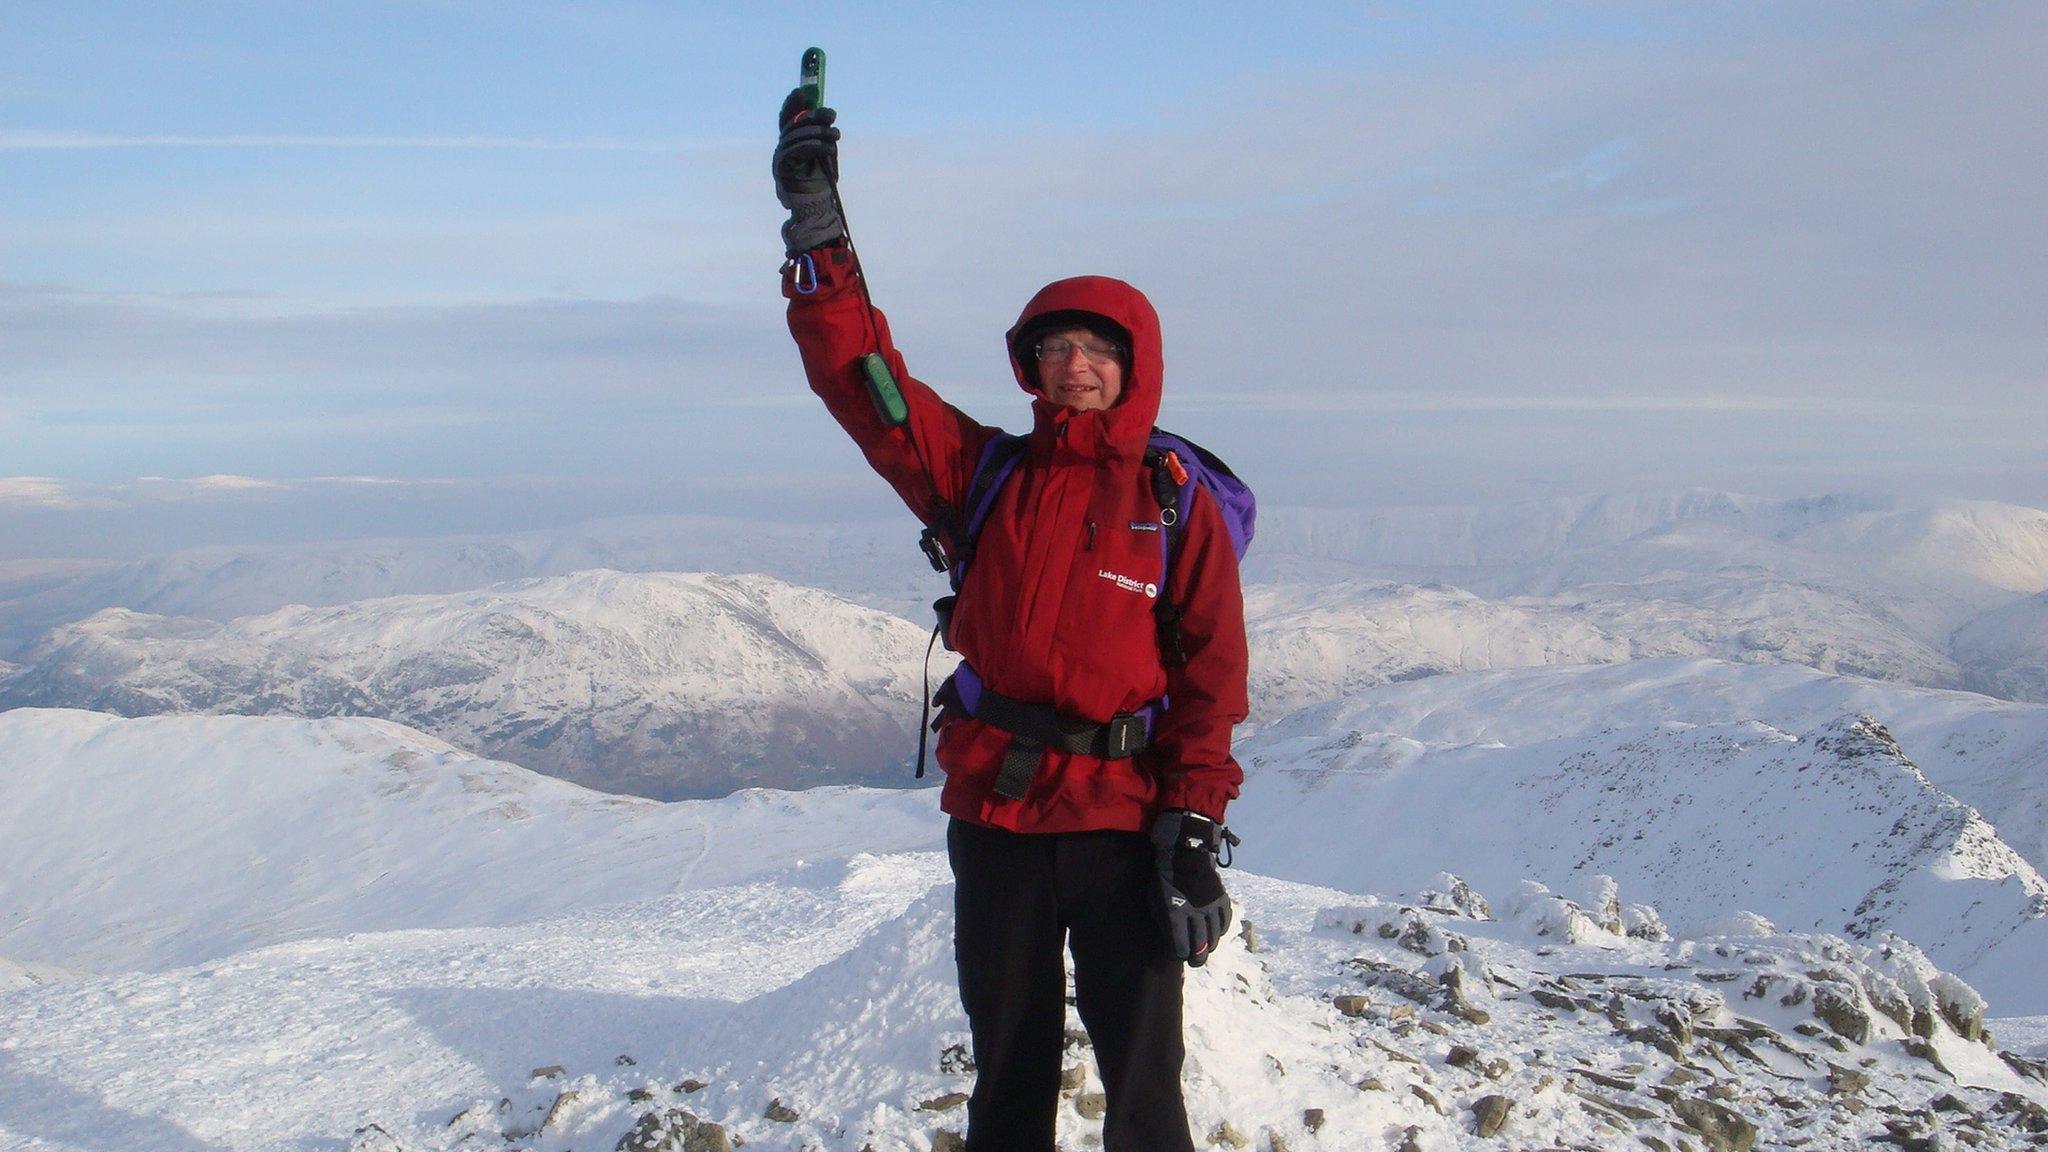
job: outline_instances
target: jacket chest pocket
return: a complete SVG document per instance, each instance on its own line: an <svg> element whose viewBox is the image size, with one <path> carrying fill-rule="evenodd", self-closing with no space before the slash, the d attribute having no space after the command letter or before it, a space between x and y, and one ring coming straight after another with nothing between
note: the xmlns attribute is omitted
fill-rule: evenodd
<svg viewBox="0 0 2048 1152"><path fill-rule="evenodd" d="M1164 570L1163 531L1156 518L1145 518L1140 514L1092 517L1084 527L1078 574L1082 580L1115 587L1115 591L1135 594L1148 601L1160 594ZM1110 592L1111 587L1098 587L1097 591Z"/></svg>

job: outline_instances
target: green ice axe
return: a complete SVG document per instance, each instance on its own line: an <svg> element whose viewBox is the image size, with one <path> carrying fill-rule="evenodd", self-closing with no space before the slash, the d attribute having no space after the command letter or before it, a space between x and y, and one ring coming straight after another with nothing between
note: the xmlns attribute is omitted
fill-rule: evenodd
<svg viewBox="0 0 2048 1152"><path fill-rule="evenodd" d="M869 353L860 358L859 365L862 381L880 418L890 427L903 427L909 420L908 408L898 384L884 358L879 353ZM810 47L803 53L800 63L800 88L809 107L815 109L823 105L824 94L825 52L819 47ZM835 174L833 178L833 201L844 228L847 214L839 200ZM851 247L850 228L847 243Z"/></svg>

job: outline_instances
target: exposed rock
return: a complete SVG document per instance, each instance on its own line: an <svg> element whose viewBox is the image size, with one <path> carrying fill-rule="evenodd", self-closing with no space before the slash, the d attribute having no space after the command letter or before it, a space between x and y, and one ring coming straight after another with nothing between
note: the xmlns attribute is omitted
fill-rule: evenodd
<svg viewBox="0 0 2048 1152"><path fill-rule="evenodd" d="M1411 1084L1409 1088L1410 1092L1441 1115L1446 1113L1443 1106L1436 1096L1420 1084Z"/></svg>
<svg viewBox="0 0 2048 1152"><path fill-rule="evenodd" d="M445 1127L452 1129L460 1128L475 1131L495 1128L498 1114L500 1110L483 1101L478 1101L451 1118Z"/></svg>
<svg viewBox="0 0 2048 1152"><path fill-rule="evenodd" d="M347 1147L347 1152L405 1152L404 1146L379 1125L373 1123L356 1129Z"/></svg>
<svg viewBox="0 0 2048 1152"><path fill-rule="evenodd" d="M1475 1119L1475 1133L1481 1137L1491 1137L1501 1131L1509 1116L1512 1106L1511 1101L1503 1095L1489 1094L1478 1099L1472 1106Z"/></svg>
<svg viewBox="0 0 2048 1152"><path fill-rule="evenodd" d="M577 1106L581 1099L580 1093L572 1089L559 1093L549 1108L540 1126L542 1131L557 1128Z"/></svg>
<svg viewBox="0 0 2048 1152"><path fill-rule="evenodd" d="M1060 1075L1060 1087L1063 1092L1072 1092L1077 1091L1085 1084L1086 1076L1085 1066L1077 1063L1063 1068Z"/></svg>
<svg viewBox="0 0 2048 1152"><path fill-rule="evenodd" d="M953 1092L923 1101L917 1105L917 1110L928 1111L943 1111L950 1110L966 1103L970 1098L967 1093Z"/></svg>
<svg viewBox="0 0 2048 1152"><path fill-rule="evenodd" d="M616 1145L616 1152L731 1152L732 1142L722 1125L702 1120L685 1110L671 1108L645 1113Z"/></svg>
<svg viewBox="0 0 2048 1152"><path fill-rule="evenodd" d="M1629 1120L1642 1121L1661 1119L1662 1115L1655 1110L1625 1101L1590 1093L1581 1095L1582 1101Z"/></svg>
<svg viewBox="0 0 2048 1152"><path fill-rule="evenodd" d="M1340 995L1334 998L1333 1005L1342 1015L1352 1018L1363 1018L1371 1011L1372 1001L1367 996L1355 995Z"/></svg>
<svg viewBox="0 0 2048 1152"><path fill-rule="evenodd" d="M1604 1087L1621 1091L1635 1091L1638 1082L1628 1078L1607 1074L1590 1068L1576 1067L1568 1070L1573 1074L1580 1076Z"/></svg>
<svg viewBox="0 0 2048 1152"><path fill-rule="evenodd" d="M686 1094L696 1093L708 1086L706 1082L693 1078L687 1078L676 1085L676 1090Z"/></svg>
<svg viewBox="0 0 2048 1152"><path fill-rule="evenodd" d="M535 1067L530 1073L529 1080L553 1079L565 1075L565 1069L561 1064Z"/></svg>
<svg viewBox="0 0 2048 1152"><path fill-rule="evenodd" d="M1240 922L1240 936L1248 953L1257 954L1264 951L1264 945L1253 924L1249 919Z"/></svg>
<svg viewBox="0 0 2048 1152"><path fill-rule="evenodd" d="M1433 1005L1443 996L1440 984L1413 971L1367 957L1358 957L1349 963L1369 985L1380 987L1418 1004Z"/></svg>
<svg viewBox="0 0 2048 1152"><path fill-rule="evenodd" d="M1753 1147L1757 1134L1755 1125L1724 1105L1701 1098L1684 1098L1673 1104L1673 1112L1680 1122L1699 1135L1709 1152L1745 1152Z"/></svg>
<svg viewBox="0 0 2048 1152"><path fill-rule="evenodd" d="M965 1152L965 1144L964 1137L958 1132L951 1130L939 1130L934 1136L932 1143L932 1152Z"/></svg>
<svg viewBox="0 0 2048 1152"><path fill-rule="evenodd" d="M1467 967L1461 963L1446 968L1439 982L1445 993L1444 1010L1471 1024L1480 1025L1488 1023L1490 1019L1489 1013L1472 1005L1467 997Z"/></svg>
<svg viewBox="0 0 2048 1152"><path fill-rule="evenodd" d="M1303 1113L1302 1121L1305 1128L1312 1133L1319 1132L1325 1123L1325 1111L1320 1108L1306 1108Z"/></svg>
<svg viewBox="0 0 2048 1152"><path fill-rule="evenodd" d="M1828 1067L1829 1071L1829 1092L1835 1095L1850 1095L1863 1092L1870 1084L1869 1077L1863 1072L1830 1063Z"/></svg>
<svg viewBox="0 0 2048 1152"><path fill-rule="evenodd" d="M1076 1112L1085 1119L1100 1119L1106 1112L1106 1094L1097 1092L1082 1092L1074 1098Z"/></svg>
<svg viewBox="0 0 2048 1152"><path fill-rule="evenodd" d="M1209 1136L1209 1144L1221 1144L1234 1149L1243 1149L1249 1147L1250 1139L1233 1126L1229 1121L1221 1121Z"/></svg>
<svg viewBox="0 0 2048 1152"><path fill-rule="evenodd" d="M1900 1042L1907 1053L1925 1061L1951 1079L1955 1078L1953 1072L1949 1069L1932 1043L1918 1037L1907 1037Z"/></svg>
<svg viewBox="0 0 2048 1152"><path fill-rule="evenodd" d="M1948 973L1939 973L1928 981L1942 1019L1959 1035L1974 1042L1981 1042L1984 1037L1984 1014L1987 1007L1982 997L1960 979Z"/></svg>
<svg viewBox="0 0 2048 1152"><path fill-rule="evenodd" d="M944 1074L960 1075L974 1073L976 1065L966 1043L953 1043L942 1049L939 1061L939 1071Z"/></svg>
<svg viewBox="0 0 2048 1152"><path fill-rule="evenodd" d="M1422 1152L1419 1142L1420 1126L1410 1125L1404 1129L1402 1141L1395 1152Z"/></svg>
<svg viewBox="0 0 2048 1152"><path fill-rule="evenodd" d="M1479 1054L1476 1050L1464 1045L1454 1045L1445 1056L1445 1063L1451 1067L1468 1068L1478 1062Z"/></svg>
<svg viewBox="0 0 2048 1152"><path fill-rule="evenodd" d="M800 1114L782 1103L779 1097L772 1100L763 1111L762 1115L765 1120L781 1123L793 1123L800 1118Z"/></svg>
<svg viewBox="0 0 2048 1152"><path fill-rule="evenodd" d="M2048 1083L2048 1062L2028 1059L2012 1052L2002 1051L1998 1053L2001 1060L2021 1076L2043 1083Z"/></svg>
<svg viewBox="0 0 2048 1152"><path fill-rule="evenodd" d="M654 1099L656 1094L653 1090L645 1087L636 1087L628 1091L628 1101L636 1103L642 1103Z"/></svg>
<svg viewBox="0 0 2048 1152"><path fill-rule="evenodd" d="M619 1054L615 1059L615 1066L634 1066L637 1062L631 1055L625 1054Z"/></svg>
<svg viewBox="0 0 2048 1152"><path fill-rule="evenodd" d="M1812 1014L1837 1034L1856 1044L1868 1044L1871 1034L1871 1021L1869 1013L1865 1011L1856 987L1846 983L1827 982L1814 985Z"/></svg>
<svg viewBox="0 0 2048 1152"><path fill-rule="evenodd" d="M1491 920L1492 914L1489 903L1462 878L1450 873L1441 873L1432 886L1417 894L1422 906L1432 911L1477 920Z"/></svg>

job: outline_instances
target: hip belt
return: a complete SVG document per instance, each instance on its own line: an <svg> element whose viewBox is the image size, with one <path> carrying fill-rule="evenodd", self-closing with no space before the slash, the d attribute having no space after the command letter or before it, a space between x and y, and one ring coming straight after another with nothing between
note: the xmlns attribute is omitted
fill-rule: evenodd
<svg viewBox="0 0 2048 1152"><path fill-rule="evenodd" d="M1102 724L1062 714L1050 706L1019 701L988 688L971 666L963 662L934 695L934 702L945 708L954 708L983 723L1010 734L1011 740L995 783L996 794L1007 799L1023 799L1046 748L1105 759L1123 759L1136 755L1150 745L1152 729L1168 703L1163 698L1132 712L1119 712Z"/></svg>

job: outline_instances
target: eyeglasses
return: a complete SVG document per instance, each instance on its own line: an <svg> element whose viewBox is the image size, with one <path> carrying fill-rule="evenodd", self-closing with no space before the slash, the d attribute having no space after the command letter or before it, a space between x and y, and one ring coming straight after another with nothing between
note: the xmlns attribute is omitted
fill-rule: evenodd
<svg viewBox="0 0 2048 1152"><path fill-rule="evenodd" d="M1065 339L1048 339L1035 344L1034 353L1039 362L1065 362L1077 347L1086 359L1095 364L1106 364L1117 360L1122 354L1122 345L1112 342L1076 341Z"/></svg>

